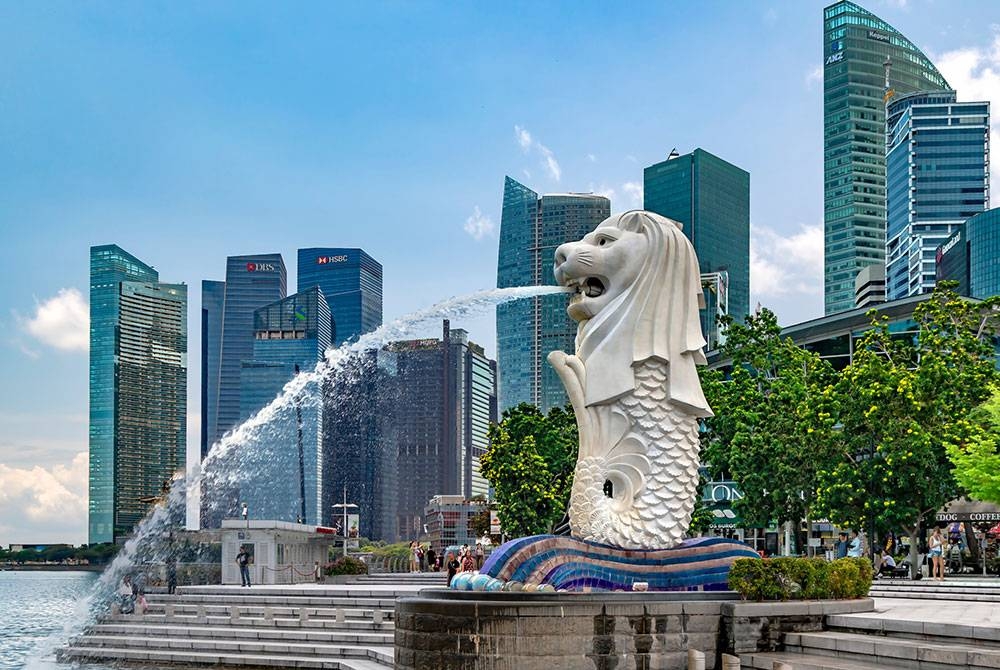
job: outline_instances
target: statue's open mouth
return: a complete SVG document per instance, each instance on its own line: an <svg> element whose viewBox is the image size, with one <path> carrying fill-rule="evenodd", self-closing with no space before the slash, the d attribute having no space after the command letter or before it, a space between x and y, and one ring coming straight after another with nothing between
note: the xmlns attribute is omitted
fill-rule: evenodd
<svg viewBox="0 0 1000 670"><path fill-rule="evenodd" d="M603 295L606 289L602 280L596 277L587 277L583 278L567 280L566 286L574 289L577 294L582 294L588 297L595 298Z"/></svg>

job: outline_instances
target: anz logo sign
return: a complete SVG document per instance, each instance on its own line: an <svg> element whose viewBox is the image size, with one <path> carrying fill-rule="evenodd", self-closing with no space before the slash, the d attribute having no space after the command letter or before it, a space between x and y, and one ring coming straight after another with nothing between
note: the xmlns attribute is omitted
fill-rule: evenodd
<svg viewBox="0 0 1000 670"><path fill-rule="evenodd" d="M825 65L830 65L837 62L844 60L844 51L839 51L832 54L825 60Z"/></svg>

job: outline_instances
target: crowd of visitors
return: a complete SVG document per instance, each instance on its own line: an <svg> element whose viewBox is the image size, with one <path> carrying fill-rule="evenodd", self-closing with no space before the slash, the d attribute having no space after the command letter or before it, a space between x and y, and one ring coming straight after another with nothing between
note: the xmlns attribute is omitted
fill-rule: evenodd
<svg viewBox="0 0 1000 670"><path fill-rule="evenodd" d="M482 544L477 542L473 547L465 543L459 548L436 553L431 545L426 546L414 541L409 544L410 566L410 572L422 572L429 571L433 572L446 571L449 585L455 575L461 572L470 572L480 570L485 560L486 552Z"/></svg>

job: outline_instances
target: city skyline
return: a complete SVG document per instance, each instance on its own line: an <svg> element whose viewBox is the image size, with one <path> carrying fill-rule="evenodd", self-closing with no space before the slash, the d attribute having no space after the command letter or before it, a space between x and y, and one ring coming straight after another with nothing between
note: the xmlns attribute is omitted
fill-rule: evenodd
<svg viewBox="0 0 1000 670"><path fill-rule="evenodd" d="M610 195L614 212L640 205L641 166L661 161L675 145L682 154L700 145L751 172L752 306L758 302L776 309L783 324L822 314L822 152L822 3L717 4L701 8L643 5L638 20L622 10L583 8L570 20L551 9L524 6L508 13L375 8L309 16L221 7L201 14L132 7L117 13L67 5L61 14L13 5L0 10L8 88L1 94L9 120L2 134L11 153L0 169L5 196L0 202L12 282L4 282L2 369L19 382L3 392L0 486L4 489L0 542L84 541L85 517L62 510L86 509L87 357L86 249L93 244L119 243L195 294L202 278L218 276L226 255L279 251L295 274L294 249L314 245L365 248L386 267L386 321L441 298L493 285L502 174L511 173L538 187L540 193L587 190ZM996 99L1000 83L1000 38L992 3L911 3L860 3L896 27L929 56L962 100ZM342 72L327 72L326 63L350 61L376 24L393 46ZM188 446L197 445L200 365L194 353L189 361ZM455 323L494 354L491 314L470 323ZM200 352L200 303L189 299L189 352ZM508 74L516 67L537 78L528 96ZM694 51L704 55L696 65L670 67ZM582 34L600 35L591 49L578 49ZM563 95L598 82L595 96ZM400 57L408 48L423 54L416 64ZM745 77L722 77L738 64ZM565 30L541 30L565 20ZM630 49L608 47L627 40Z"/></svg>

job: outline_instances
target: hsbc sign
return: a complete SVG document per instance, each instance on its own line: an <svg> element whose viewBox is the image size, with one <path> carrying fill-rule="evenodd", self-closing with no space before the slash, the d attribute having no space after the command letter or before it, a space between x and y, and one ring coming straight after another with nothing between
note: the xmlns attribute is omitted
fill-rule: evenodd
<svg viewBox="0 0 1000 670"><path fill-rule="evenodd" d="M348 260L348 256L344 255L339 255L337 256L323 256L317 257L316 264L328 264L345 262Z"/></svg>
<svg viewBox="0 0 1000 670"><path fill-rule="evenodd" d="M271 263L255 263L251 262L246 264L246 270L249 272L274 272L276 269L275 264Z"/></svg>

